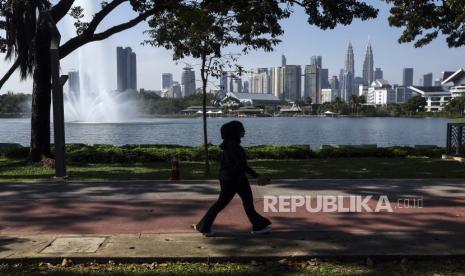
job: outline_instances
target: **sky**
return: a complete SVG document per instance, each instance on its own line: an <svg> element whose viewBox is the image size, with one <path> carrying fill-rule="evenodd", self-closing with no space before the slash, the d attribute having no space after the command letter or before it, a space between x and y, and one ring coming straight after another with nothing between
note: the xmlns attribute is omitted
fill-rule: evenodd
<svg viewBox="0 0 465 276"><path fill-rule="evenodd" d="M330 76L339 74L339 70L343 68L345 54L349 41L353 44L355 60L355 76L362 76L362 66L367 42L370 37L374 55L374 65L384 70L384 78L392 84L398 84L402 82L402 69L406 67L414 67L414 83L417 84L422 75L432 72L434 79L439 78L442 71L454 71L465 66L465 47L457 48L448 48L445 37L441 36L430 44L421 48L414 48L413 44L399 44L397 40L401 34L401 29L390 27L387 20L389 13L389 5L381 1L369 0L367 2L380 9L378 18L368 21L355 20L350 26L339 26L332 30L323 31L307 23L306 14L296 6L294 15L282 22L285 33L281 38L282 42L276 47L274 52L255 51L240 57L238 63L248 69L258 67L271 67L280 66L282 53L287 57L287 64L305 65L310 63L310 57L314 55L321 55L323 59L323 67L329 69ZM185 64L181 61L176 64L172 59L172 53L166 49L140 45L147 37L143 32L149 28L145 22L129 30L117 34L102 42L96 42L89 46L84 46L80 57L79 50L73 53L61 61L62 74L79 68L79 59L84 60L91 66L99 64L96 68L101 68L100 73L96 73L94 77L105 79L107 89L116 89L116 46L131 47L137 55L138 87L150 90L161 90L161 73L172 73L175 81L179 81L182 70ZM103 30L110 26L129 20L136 15L127 3L117 9L111 17L106 18L98 30ZM20 81L19 74L15 73L0 91L1 94L9 91L31 93L33 83L29 80ZM66 18L58 25L62 35L62 42L67 41L74 33L71 18ZM4 75L10 65L0 54L0 75ZM195 65L198 61L188 59L183 62ZM97 3L93 0L78 0L77 2ZM238 49L230 48L224 52L238 52ZM195 76L199 79L199 72L197 66ZM201 86L199 80L197 86ZM85 14L90 15L92 11Z"/></svg>

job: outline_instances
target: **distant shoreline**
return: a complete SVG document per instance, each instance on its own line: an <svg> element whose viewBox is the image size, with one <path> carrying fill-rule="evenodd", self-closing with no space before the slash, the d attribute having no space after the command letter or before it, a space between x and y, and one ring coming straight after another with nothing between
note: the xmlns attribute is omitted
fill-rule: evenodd
<svg viewBox="0 0 465 276"><path fill-rule="evenodd" d="M399 118L435 118L458 119L464 119L463 117L449 116L443 115L437 116L433 114L426 114L406 116L407 115L399 116L384 116L356 115L340 115L334 117L336 118ZM138 117L141 118L165 118L169 119L190 118L201 118L201 115L196 116L180 114L143 114ZM308 118L320 118L326 116L320 115L305 115L298 114L294 115L256 116L244 116L247 118L262 118L285 117ZM31 113L0 113L0 119L31 118ZM230 116L207 116L210 118L244 118L245 117Z"/></svg>

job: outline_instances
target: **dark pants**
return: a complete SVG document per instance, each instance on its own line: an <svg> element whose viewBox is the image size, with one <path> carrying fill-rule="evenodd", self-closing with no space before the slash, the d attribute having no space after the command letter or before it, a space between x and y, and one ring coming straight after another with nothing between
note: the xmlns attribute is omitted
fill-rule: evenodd
<svg viewBox="0 0 465 276"><path fill-rule="evenodd" d="M197 225L197 229L201 232L210 232L213 223L219 212L225 208L237 193L241 198L244 209L253 227L253 230L259 230L271 224L271 222L256 212L253 201L253 197L250 185L246 177L237 181L230 181L220 180L221 190L218 200L213 204Z"/></svg>

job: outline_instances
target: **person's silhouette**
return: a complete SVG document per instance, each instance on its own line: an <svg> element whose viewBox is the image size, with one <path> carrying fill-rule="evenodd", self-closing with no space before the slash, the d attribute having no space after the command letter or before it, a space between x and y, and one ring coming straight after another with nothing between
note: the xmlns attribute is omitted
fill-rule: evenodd
<svg viewBox="0 0 465 276"><path fill-rule="evenodd" d="M244 149L240 145L242 136L244 138L245 130L241 122L237 121L232 121L225 124L221 127L221 136L223 141L220 147L223 150L221 156L221 161L219 173L219 178L221 189L218 200L213 204L201 220L197 224L193 225L196 230L204 234L211 234L211 227L216 217L220 211L224 209L233 198L236 193L241 197L244 209L252 225L252 234L266 233L271 231L271 222L256 212L254 207L252 191L248 180L246 174L248 174L255 178L260 177L253 169L248 166Z"/></svg>

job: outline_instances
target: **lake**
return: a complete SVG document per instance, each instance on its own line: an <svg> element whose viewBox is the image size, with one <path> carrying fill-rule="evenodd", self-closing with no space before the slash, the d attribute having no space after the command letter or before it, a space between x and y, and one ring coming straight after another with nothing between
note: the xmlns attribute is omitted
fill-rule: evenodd
<svg viewBox="0 0 465 276"><path fill-rule="evenodd" d="M407 145L415 145L419 144L445 146L446 142L446 126L450 119L440 118L354 118L344 117L336 118L314 117L272 117L268 118L240 118L246 129L246 135L243 141L243 145L278 144L309 144L313 149L325 144L376 144L380 146ZM198 145L203 143L202 118L183 118L179 119L161 118L153 118L117 123L66 123L66 143L107 144L121 145L128 144L161 144ZM0 143L19 143L23 145L28 145L30 140L30 119L0 119ZM209 141L215 145L221 142L219 131L221 125L231 120L231 118L208 118Z"/></svg>

